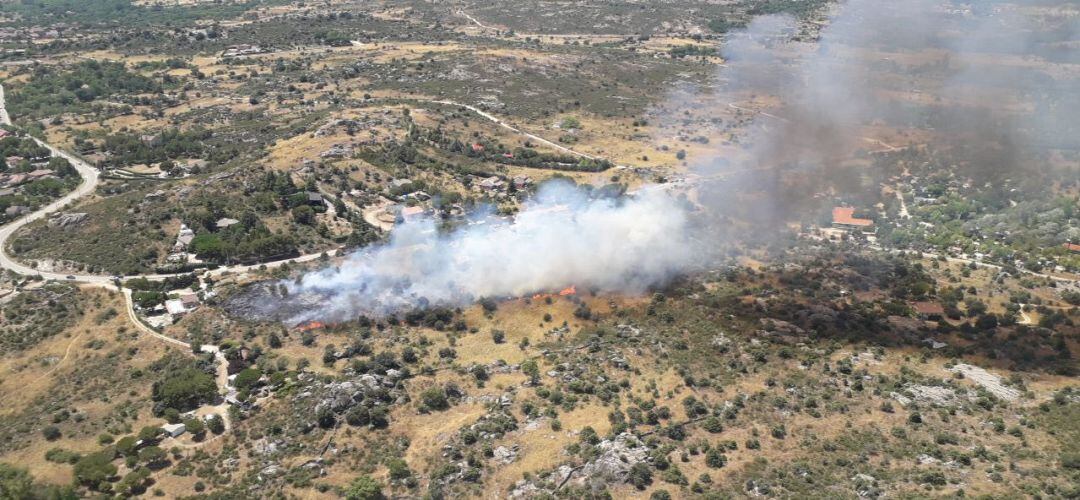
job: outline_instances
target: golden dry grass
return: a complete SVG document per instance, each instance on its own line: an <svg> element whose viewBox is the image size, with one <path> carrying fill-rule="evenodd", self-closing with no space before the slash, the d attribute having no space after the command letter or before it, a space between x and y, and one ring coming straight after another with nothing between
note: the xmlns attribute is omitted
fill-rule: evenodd
<svg viewBox="0 0 1080 500"><path fill-rule="evenodd" d="M120 295L96 289L85 289L80 292L87 295L91 305L76 324L24 353L0 358L0 392L3 396L2 411L8 414L18 411L36 398L46 396L53 387L67 383L70 373L82 362L100 362L101 352L86 349L87 342L98 341L105 343L107 349L123 348L136 350L135 356L116 368L121 370L142 369L161 357L168 348L160 341L147 336L129 337L135 330L124 313L124 304ZM0 462L16 463L27 468L40 480L57 484L69 484L71 480L71 465L50 463L44 459L45 451L57 447L80 452L91 452L101 448L94 435L73 437L67 434L61 439L51 442L41 439L34 440L29 446L0 456ZM127 387L116 387L111 402L96 399L79 402L78 411L90 422L99 421L112 413L116 403L126 399L150 400L150 385L145 383L135 383ZM133 429L161 422L144 409L134 421L128 421ZM120 312L115 317L99 324L97 320L98 314L110 308ZM57 360L50 365L26 364L26 359L41 359L49 357ZM118 332L127 330L127 334L117 336Z"/></svg>

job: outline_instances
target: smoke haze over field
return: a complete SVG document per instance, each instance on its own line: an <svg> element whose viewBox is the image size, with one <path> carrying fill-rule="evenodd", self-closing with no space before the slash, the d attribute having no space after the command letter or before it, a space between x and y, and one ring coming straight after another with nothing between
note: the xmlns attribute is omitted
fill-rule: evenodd
<svg viewBox="0 0 1080 500"><path fill-rule="evenodd" d="M752 162L766 164L792 161L827 164L849 155L854 147L867 145L857 128L873 124L918 128L964 137L1014 159L1015 148L1052 146L1075 150L1080 143L1077 119L1080 106L1080 5L1039 1L956 3L925 0L848 0L838 7L816 43L792 43L789 50L774 50L777 40L789 39L800 30L793 19L781 16L756 17L744 32L735 34L721 49L730 66L720 71L726 94L774 95L783 103L770 120L760 116L748 141L753 149ZM704 158L698 164L708 169L712 158ZM1013 162L1008 168L1024 167Z"/></svg>
<svg viewBox="0 0 1080 500"><path fill-rule="evenodd" d="M824 214L836 198L869 206L875 203L882 183L902 170L882 168L864 153L890 151L892 138L880 139L881 130L892 130L899 145L924 143L948 167L959 164L956 174L977 182L1046 184L1080 176L1080 120L1080 5L1039 1L957 3L923 0L892 2L881 0L849 0L837 6L816 41L807 43L803 25L786 16L757 16L742 32L733 33L720 50L728 64L718 71L719 92L676 96L683 108L716 110L727 115L737 114L723 107L769 109L755 116L737 141L744 147L736 155L721 136L713 153L692 156L692 168L704 176L740 172L703 186L701 200L714 218L754 221L741 236L761 237L763 227L775 227L807 212ZM1047 156L1061 154L1065 170L1052 171Z"/></svg>
<svg viewBox="0 0 1080 500"><path fill-rule="evenodd" d="M475 224L441 236L432 221L408 223L396 228L388 244L358 251L339 266L304 276L298 283L290 284L290 294L314 294L325 298L320 307L300 313L293 321L312 319L343 320L361 314L378 315L395 313L425 305L464 306L482 297L518 296L576 285L580 289L594 288L604 291L641 291L687 269L694 261L685 210L661 190L650 190L626 199L590 199L583 190L564 181L542 185L538 194L516 217L512 224Z"/></svg>
<svg viewBox="0 0 1080 500"><path fill-rule="evenodd" d="M395 229L390 243L358 251L337 267L311 273L288 285L291 296L310 297L305 308L287 316L295 322L310 319L344 320L360 314L383 315L429 305L462 306L484 297L519 296L573 285L605 291L637 292L707 264L704 250L721 241L731 220L742 220L752 235L769 235L817 191L877 192L886 173L836 168L856 150L891 147L863 137L863 128L872 124L933 131L974 152L964 158L982 175L1009 174L1036 162L1018 162L1020 152L1038 144L1077 149L1078 83L1080 16L1074 4L1062 13L1039 8L1035 2L954 4L924 0L849 0L839 5L815 45L790 40L801 28L789 17L759 16L741 33L733 33L721 50L729 64L719 72L725 95L770 96L783 103L769 115L759 113L740 142L748 145L743 159L732 161L722 152L691 158L698 174L752 171L699 184L696 200L714 218L705 232L689 222L690 212L665 190L651 189L621 200L588 198L582 191L564 184L548 184L509 224L472 225L442 236L431 221L406 224ZM672 100L718 100L714 95L680 96ZM725 107L726 101L695 106L700 109ZM675 122L677 118L660 116L660 121Z"/></svg>

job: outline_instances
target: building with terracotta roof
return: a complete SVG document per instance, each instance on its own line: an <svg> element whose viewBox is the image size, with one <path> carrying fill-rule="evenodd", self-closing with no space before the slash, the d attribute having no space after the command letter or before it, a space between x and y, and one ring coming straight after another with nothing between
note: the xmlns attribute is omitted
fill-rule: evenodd
<svg viewBox="0 0 1080 500"><path fill-rule="evenodd" d="M914 302L912 305L913 310L918 314L920 318L928 320L938 320L942 319L945 313L943 306L937 302L922 301L918 302Z"/></svg>
<svg viewBox="0 0 1080 500"><path fill-rule="evenodd" d="M424 206L408 206L401 209L400 213L402 220L407 221L411 221L419 219L423 217L426 213Z"/></svg>
<svg viewBox="0 0 1080 500"><path fill-rule="evenodd" d="M872 231L874 221L867 219L855 218L854 213L855 209L850 207L835 207L832 212L833 226L842 229L855 229L867 231Z"/></svg>

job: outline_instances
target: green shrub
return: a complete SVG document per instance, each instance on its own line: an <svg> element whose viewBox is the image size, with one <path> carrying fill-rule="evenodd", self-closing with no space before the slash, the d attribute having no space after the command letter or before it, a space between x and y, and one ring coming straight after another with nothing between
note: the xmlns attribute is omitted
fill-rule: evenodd
<svg viewBox="0 0 1080 500"><path fill-rule="evenodd" d="M345 491L345 498L348 500L381 500L385 498L382 492L382 486L375 480L369 476L364 475L353 480Z"/></svg>
<svg viewBox="0 0 1080 500"><path fill-rule="evenodd" d="M42 429L42 434L45 439L49 441L54 441L62 437L61 431L55 426L47 426Z"/></svg>
<svg viewBox="0 0 1080 500"><path fill-rule="evenodd" d="M425 390L421 394L421 403L427 408L434 410L444 410L450 407L445 391L440 387L435 386Z"/></svg>

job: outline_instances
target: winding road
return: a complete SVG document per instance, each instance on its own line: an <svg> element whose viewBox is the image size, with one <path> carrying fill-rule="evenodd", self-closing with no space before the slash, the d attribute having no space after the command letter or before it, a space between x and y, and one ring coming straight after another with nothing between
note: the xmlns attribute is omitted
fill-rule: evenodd
<svg viewBox="0 0 1080 500"><path fill-rule="evenodd" d="M23 227L58 211L79 199L91 195L100 183L100 174L98 170L80 158L37 138L31 137L38 144L50 150L51 154L67 159L74 167L82 178L80 185L73 191L37 210L0 227L0 267L24 276L38 276L48 279L98 285L116 290L113 277L107 275L62 273L41 271L20 263L8 254L8 241L14 233ZM225 266L206 271L204 275L217 276L228 273L240 273L263 269L272 269L288 263L297 263L308 262L322 257L324 253L330 256L339 255L341 248L306 254L297 257L251 265ZM4 88L0 84L0 124L12 125L6 106ZM152 280L160 280L188 273L164 273L127 276L126 278L144 278Z"/></svg>
<svg viewBox="0 0 1080 500"><path fill-rule="evenodd" d="M107 275L62 273L42 271L20 263L8 254L8 243L13 234L30 223L40 220L61 210L80 199L92 195L100 182L100 174L98 170L79 157L37 138L30 137L38 144L46 148L54 155L68 160L81 176L82 182L75 190L33 212L0 227L0 268L22 275L99 287L121 292L125 299L125 307L128 318L140 332L173 346L190 352L193 347L190 343L161 334L144 323L135 312L131 289L122 287L115 278ZM218 276L228 273L239 273L279 267L289 263L309 262L327 256L332 257L342 253L341 247L327 251L311 253L292 258L251 265L226 266L206 271L203 276ZM217 346L201 345L201 352L213 354L217 362L217 382L224 398L232 389L228 382L228 361ZM4 87L0 84L0 124L9 126L13 124L7 111ZM228 403L223 402L215 406L203 408L222 416L227 431L231 426L228 414ZM125 278L144 278L157 281L185 273L132 275ZM214 439L183 446L185 447L200 446Z"/></svg>
<svg viewBox="0 0 1080 500"><path fill-rule="evenodd" d="M66 159L72 164L82 178L80 185L74 190L34 212L17 219L0 228L0 267L22 275L35 275L54 280L66 280L67 274L39 271L18 262L7 253L7 243L11 236L22 227L56 212L77 200L94 192L100 181L98 170L79 158L36 138L31 138L38 144L50 150L52 154ZM111 283L110 277L97 275L82 275L76 277L76 281L101 285L107 285ZM0 84L0 125L12 125L6 106L4 88Z"/></svg>
<svg viewBox="0 0 1080 500"><path fill-rule="evenodd" d="M15 232L25 226L60 210L79 199L92 194L100 182L99 171L80 158L37 138L31 138L54 155L67 159L81 176L82 182L75 190L33 212L0 227L0 268L25 276L39 276L45 279L65 281L120 291L124 295L126 312L130 320L140 332L171 345L190 351L191 347L189 343L161 334L148 326L139 319L134 309L131 290L120 286L109 276L89 274L76 275L41 271L18 262L7 253L7 242ZM217 379L224 395L229 391L228 380L228 362L217 346L203 345L201 351L213 354L218 363ZM236 266L211 270L208 274L221 274L227 272L242 272L263 267L276 267L288 262L308 261L321 257L322 252L287 260L252 266ZM6 108L4 88L0 84L0 124L10 126L12 122ZM208 409L221 415L227 430L230 426L226 402ZM176 274L143 275L148 279L163 279ZM336 254L339 250L331 250L328 254Z"/></svg>

